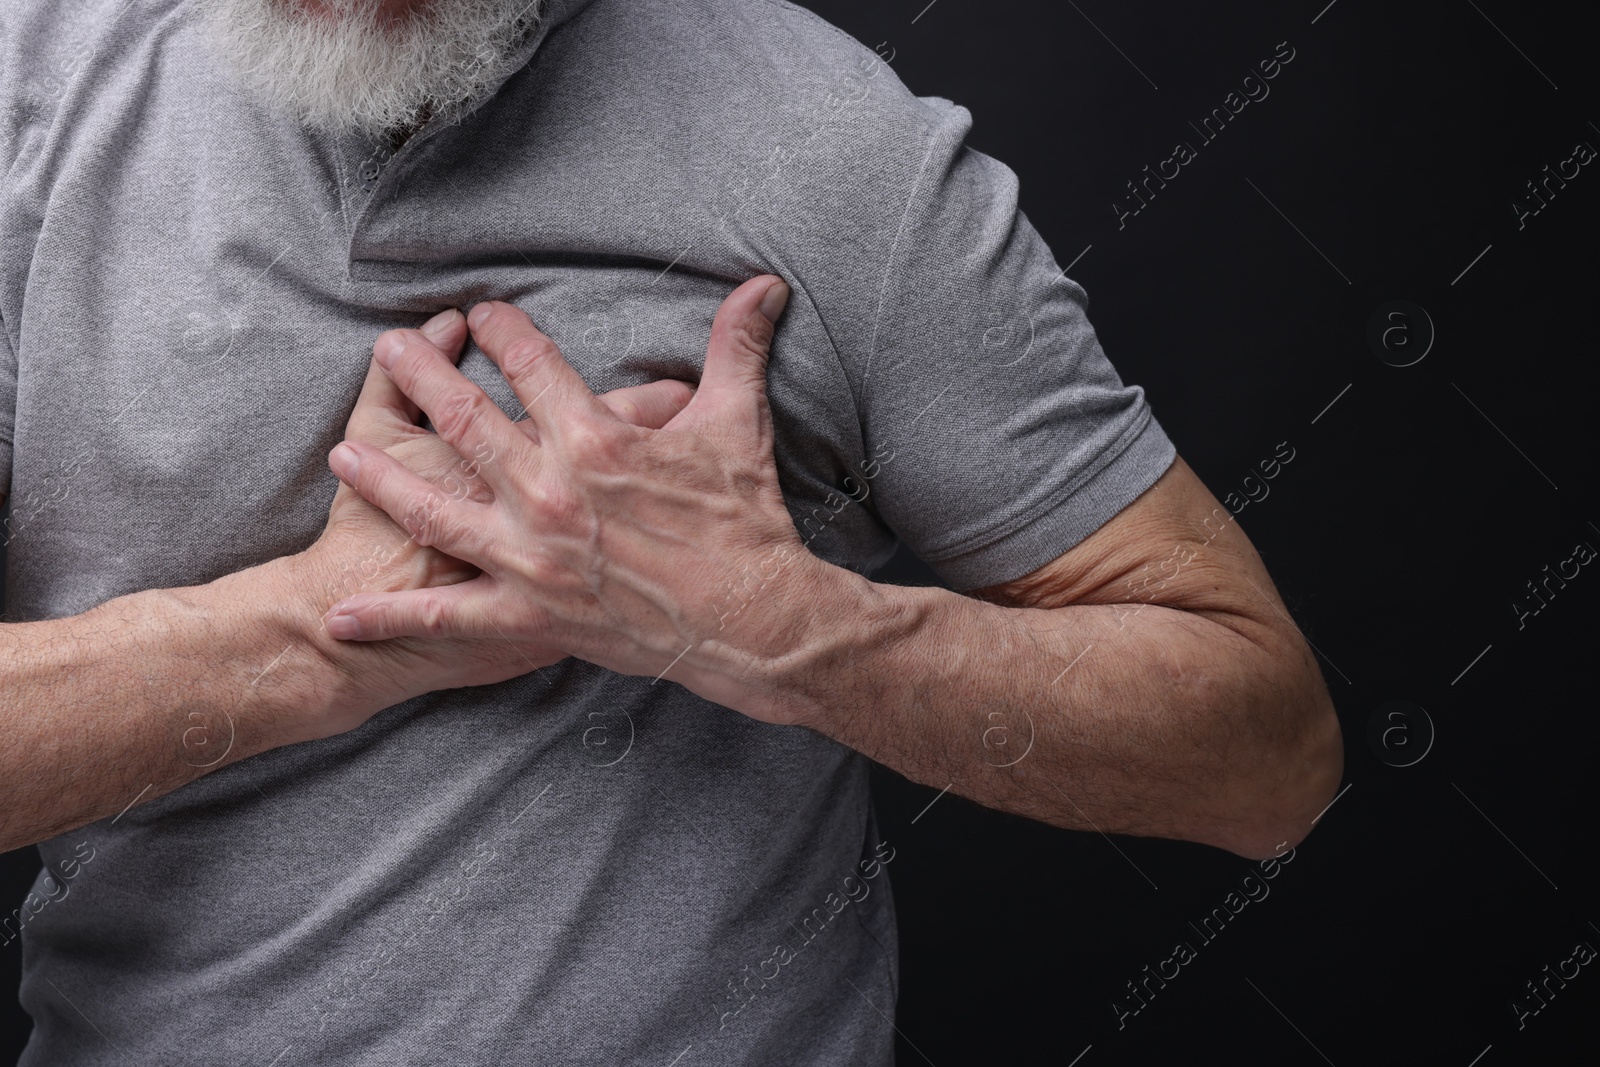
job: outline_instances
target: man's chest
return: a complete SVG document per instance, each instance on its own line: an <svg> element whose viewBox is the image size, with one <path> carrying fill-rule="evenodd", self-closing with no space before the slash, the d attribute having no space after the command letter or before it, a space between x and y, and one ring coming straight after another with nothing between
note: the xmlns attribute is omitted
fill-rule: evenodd
<svg viewBox="0 0 1600 1067"><path fill-rule="evenodd" d="M438 309L492 299L517 303L546 332L595 393L670 376L697 382L714 314L741 277L733 262L724 274L703 269L719 257L706 232L685 231L696 270L663 257L660 235L644 234L632 249L625 231L596 227L585 241L581 203L546 201L539 210L483 207L501 189L458 188L452 201L340 180L330 158L281 156L233 137L196 143L182 134L166 143L162 161L143 155L119 168L90 150L62 160L46 181L34 179L30 270L4 285L19 362L13 486L13 552L103 577L83 587L99 598L136 588L196 581L303 547L319 532L336 484L324 458L343 433L379 332L418 324ZM778 332L769 372L779 474L797 523L819 555L853 566L884 550L891 539L865 508L849 501L851 465L861 448L853 401L820 318L800 292ZM470 346L461 369L513 416L522 408L491 362Z"/></svg>

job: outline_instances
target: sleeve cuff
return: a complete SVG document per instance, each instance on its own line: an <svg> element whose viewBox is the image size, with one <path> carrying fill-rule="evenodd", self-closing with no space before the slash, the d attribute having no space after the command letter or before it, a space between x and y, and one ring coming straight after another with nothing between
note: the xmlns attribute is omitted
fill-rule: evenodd
<svg viewBox="0 0 1600 1067"><path fill-rule="evenodd" d="M1049 563L1093 533L1154 484L1176 459L1176 449L1148 407L1145 420L1130 431L1132 437L1119 447L1106 450L1110 458L1088 480L1043 511L1022 520L983 545L944 557L924 561L955 591L962 592L1018 579Z"/></svg>

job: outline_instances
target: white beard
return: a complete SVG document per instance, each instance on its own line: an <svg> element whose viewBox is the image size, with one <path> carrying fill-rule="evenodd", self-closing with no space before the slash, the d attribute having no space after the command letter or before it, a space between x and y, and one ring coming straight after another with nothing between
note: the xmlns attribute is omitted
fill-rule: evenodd
<svg viewBox="0 0 1600 1067"><path fill-rule="evenodd" d="M542 15L543 0L433 0L401 21L386 21L378 14L383 0L320 0L323 11L314 16L303 10L301 0L201 0L208 31L220 57L247 88L255 92L267 105L309 126L337 133L364 133L373 137L414 129L433 114L485 91L524 35Z"/></svg>

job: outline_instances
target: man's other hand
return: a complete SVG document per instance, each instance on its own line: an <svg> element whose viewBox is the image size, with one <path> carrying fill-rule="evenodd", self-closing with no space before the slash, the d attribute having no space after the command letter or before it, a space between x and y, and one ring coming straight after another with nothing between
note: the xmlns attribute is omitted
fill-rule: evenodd
<svg viewBox="0 0 1600 1067"><path fill-rule="evenodd" d="M358 593L336 604L326 618L332 636L357 641L506 638L531 655L569 654L626 675L670 677L704 697L773 722L784 716L765 670L794 649L795 598L827 596L826 566L805 550L779 490L765 380L769 346L789 292L781 280L766 274L742 284L724 301L713 324L698 393L660 429L629 423L593 394L549 339L514 305L479 303L468 320L476 343L497 363L530 415L514 423L431 342L419 334L392 333L374 349L389 378L427 414L458 463L490 456L473 471L487 483L492 500L469 494L442 501L436 470L358 439L337 446L329 462L345 483L429 545L480 568L479 575L454 584Z"/></svg>
<svg viewBox="0 0 1600 1067"><path fill-rule="evenodd" d="M321 628L320 616L333 602L358 593L401 592L452 586L476 577L479 568L418 541L413 533L426 527L429 514L466 500L485 506L495 499L482 470L497 459L489 448L463 457L420 424L421 411L373 360L346 429L346 438L394 457L438 487L399 525L347 486L338 488L323 535L300 559L298 596L309 597L312 626ZM438 689L498 682L560 661L567 653L552 645L516 642L488 627L472 636L443 641L396 640L361 646L335 645L322 634L322 647L337 650L334 658L362 684L378 689L389 703ZM656 428L666 424L688 404L696 390L686 382L668 379L617 390L597 398L616 419L637 427ZM423 346L450 365L459 360L468 333L461 312L449 308L416 330L393 330L381 335L375 349L394 344ZM331 733L357 724L353 723L328 723Z"/></svg>

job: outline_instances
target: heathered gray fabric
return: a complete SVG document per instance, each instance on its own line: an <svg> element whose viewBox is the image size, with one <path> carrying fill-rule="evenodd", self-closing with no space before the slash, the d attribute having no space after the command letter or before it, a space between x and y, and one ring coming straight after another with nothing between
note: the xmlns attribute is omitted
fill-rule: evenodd
<svg viewBox="0 0 1600 1067"><path fill-rule="evenodd" d="M1122 385L1085 319L1085 298L1019 211L1014 173L962 144L972 117L947 100L914 97L873 50L781 0L558 0L497 91L390 154L357 140L314 137L265 112L227 82L181 0L6 0L0 7L0 491L12 495L7 619L60 618L137 589L197 583L305 547L321 529L336 482L326 469L380 331L487 298L514 300L533 315L597 392L667 376L697 378L714 309L740 280L771 270L795 290L773 350L770 379L782 487L810 550L839 565L870 571L902 539L960 589L1026 574L1077 543L1154 482L1175 456L1138 387ZM570 661L505 684L412 700L345 735L256 756L155 801L40 845L52 869L21 909L25 1005L38 1024L24 1064L668 1064L888 1064L897 948L889 880L898 843L877 840L864 758L811 732L760 725L676 688ZM511 411L521 406L475 348L461 366Z"/></svg>

